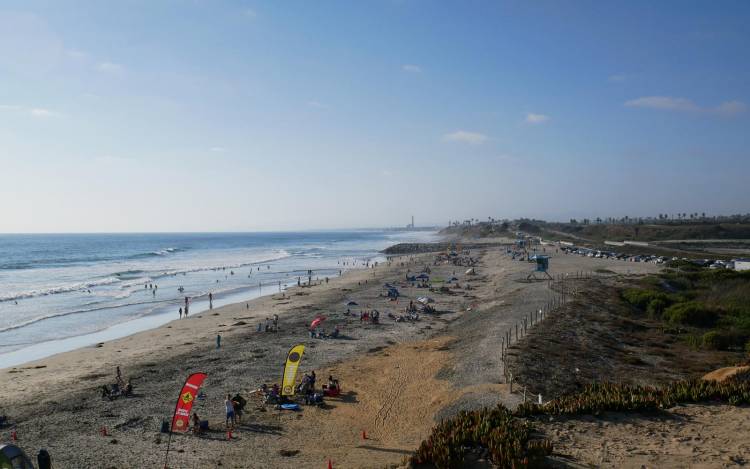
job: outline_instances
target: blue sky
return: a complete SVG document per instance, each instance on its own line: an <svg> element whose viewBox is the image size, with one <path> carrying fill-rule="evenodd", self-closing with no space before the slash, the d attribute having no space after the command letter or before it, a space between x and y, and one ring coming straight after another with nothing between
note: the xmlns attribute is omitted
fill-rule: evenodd
<svg viewBox="0 0 750 469"><path fill-rule="evenodd" d="M268 230L402 225L412 213L420 223L446 224L450 219L529 216L551 219L686 212L733 213L750 211L750 138L750 2L506 2L401 0L322 2L122 1L8 1L0 3L0 162L2 168L0 232Z"/></svg>

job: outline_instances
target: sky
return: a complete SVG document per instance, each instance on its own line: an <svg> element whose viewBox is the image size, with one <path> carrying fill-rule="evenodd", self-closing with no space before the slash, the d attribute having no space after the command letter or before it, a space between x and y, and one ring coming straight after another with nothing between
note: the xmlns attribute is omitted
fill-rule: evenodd
<svg viewBox="0 0 750 469"><path fill-rule="evenodd" d="M683 212L750 213L750 1L646 1L433 1L423 0L305 1L137 0L121 1L5 0L0 3L0 232L238 231L324 229L405 225L414 214L417 225L446 225L450 220L529 217L553 220Z"/></svg>

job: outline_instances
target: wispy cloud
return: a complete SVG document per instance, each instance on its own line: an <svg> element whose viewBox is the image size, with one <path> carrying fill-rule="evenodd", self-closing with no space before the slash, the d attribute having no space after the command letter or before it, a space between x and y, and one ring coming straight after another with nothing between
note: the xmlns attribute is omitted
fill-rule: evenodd
<svg viewBox="0 0 750 469"><path fill-rule="evenodd" d="M32 116L38 118L45 118L56 117L60 115L59 113L48 109L42 108L32 108L27 111Z"/></svg>
<svg viewBox="0 0 750 469"><path fill-rule="evenodd" d="M209 149L209 151L216 153L222 153L226 151L226 148L224 147L218 146L214 146Z"/></svg>
<svg viewBox="0 0 750 469"><path fill-rule="evenodd" d="M651 96L647 97L642 97L627 101L624 106L631 107L637 107L661 110L682 111L698 111L700 108L688 99L663 96Z"/></svg>
<svg viewBox="0 0 750 469"><path fill-rule="evenodd" d="M712 110L719 115L728 116L733 116L744 112L747 110L747 106L741 101L734 100L732 101L724 102Z"/></svg>
<svg viewBox="0 0 750 469"><path fill-rule="evenodd" d="M443 135L443 140L453 142L458 142L465 143L473 145L478 145L485 142L490 138L485 135L481 133L469 131L461 130L457 130L457 131Z"/></svg>
<svg viewBox="0 0 750 469"><path fill-rule="evenodd" d="M242 15L246 18L250 19L254 19L258 16L257 15L256 11L250 8L246 8L248 9L243 10Z"/></svg>
<svg viewBox="0 0 750 469"><path fill-rule="evenodd" d="M549 120L549 116L542 114L533 113L529 112L530 113L526 113L525 120L526 123L534 125L541 124Z"/></svg>
<svg viewBox="0 0 750 469"><path fill-rule="evenodd" d="M113 62L105 61L101 62L97 65L97 69L101 72L106 73L110 73L115 74L123 72L125 67L123 65Z"/></svg>
<svg viewBox="0 0 750 469"><path fill-rule="evenodd" d="M62 113L45 108L37 107L32 107L16 105L0 105L0 111L19 112L33 117L42 119L62 116Z"/></svg>
<svg viewBox="0 0 750 469"><path fill-rule="evenodd" d="M402 70L406 72L413 73L421 73L423 69L419 66L414 64L405 64L402 66Z"/></svg>
<svg viewBox="0 0 750 469"><path fill-rule="evenodd" d="M683 112L713 114L728 117L737 115L746 111L747 107L743 102L735 100L724 102L714 107L701 107L688 98L661 96L649 96L637 98L624 103L626 107L648 108L648 109Z"/></svg>
<svg viewBox="0 0 750 469"><path fill-rule="evenodd" d="M627 81L628 77L627 75L623 74L613 74L615 75L611 75L608 77L608 81L615 83L621 83Z"/></svg>

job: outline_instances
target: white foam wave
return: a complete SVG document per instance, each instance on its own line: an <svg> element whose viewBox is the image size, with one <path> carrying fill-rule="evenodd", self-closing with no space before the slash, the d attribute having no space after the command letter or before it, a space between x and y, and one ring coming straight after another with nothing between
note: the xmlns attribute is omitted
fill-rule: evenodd
<svg viewBox="0 0 750 469"><path fill-rule="evenodd" d="M170 253L175 252L179 250L179 248L171 247L168 248L152 252L152 254L163 256L167 255Z"/></svg>
<svg viewBox="0 0 750 469"><path fill-rule="evenodd" d="M18 292L10 292L0 296L0 302L36 297L82 290L99 286L114 284L120 282L119 278L110 276L102 279L66 284L46 288L30 290Z"/></svg>
<svg viewBox="0 0 750 469"><path fill-rule="evenodd" d="M249 266L253 266L291 257L290 253L283 249L281 249L269 254L260 259L249 262L238 263L223 265L202 266L190 268L174 269L160 272L157 276L171 276L195 272L224 270L229 269L236 269Z"/></svg>
<svg viewBox="0 0 750 469"><path fill-rule="evenodd" d="M120 288L124 289L149 283L154 281L151 277L141 277L127 282L123 282Z"/></svg>

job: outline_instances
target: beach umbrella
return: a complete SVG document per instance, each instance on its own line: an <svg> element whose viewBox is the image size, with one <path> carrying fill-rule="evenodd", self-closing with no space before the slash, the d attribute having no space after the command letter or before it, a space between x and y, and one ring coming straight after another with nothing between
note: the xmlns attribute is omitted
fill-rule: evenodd
<svg viewBox="0 0 750 469"><path fill-rule="evenodd" d="M353 301L350 301L346 303L346 306L358 306L358 303L357 303Z"/></svg>
<svg viewBox="0 0 750 469"><path fill-rule="evenodd" d="M312 322L310 326L310 328L311 330L316 328L317 327L325 320L326 320L326 317L322 316L317 316Z"/></svg>

